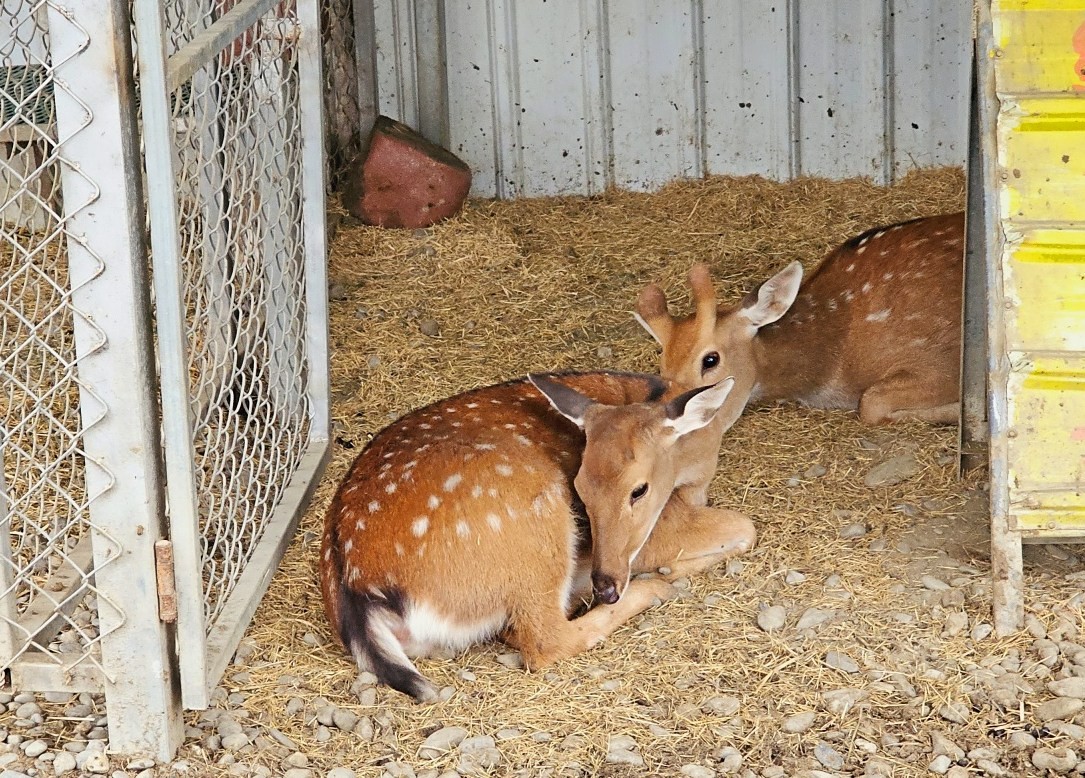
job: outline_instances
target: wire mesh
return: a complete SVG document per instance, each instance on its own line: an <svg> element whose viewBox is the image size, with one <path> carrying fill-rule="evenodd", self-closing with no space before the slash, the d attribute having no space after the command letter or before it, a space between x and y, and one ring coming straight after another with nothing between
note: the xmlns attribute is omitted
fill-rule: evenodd
<svg viewBox="0 0 1085 778"><path fill-rule="evenodd" d="M329 186L336 189L341 185L351 161L359 152L366 128L361 127L361 120L355 38L355 22L352 0L321 0L321 33L323 58L326 142Z"/></svg>
<svg viewBox="0 0 1085 778"><path fill-rule="evenodd" d="M176 155L176 182L185 323L183 336L190 386L190 412L204 592L205 627L209 632L236 586L308 445L310 409L307 393L307 370L301 156L297 44L299 29L294 1L280 3L197 70L189 87L189 99L171 96Z"/></svg>
<svg viewBox="0 0 1085 778"><path fill-rule="evenodd" d="M60 177L83 175L62 154L64 138L57 138L54 97L67 87L54 77L55 69L79 53L88 36L73 17L40 0L4 0L5 23L0 29L0 464L0 667L7 668L28 652L42 652L51 662L70 668L87 659L100 668L100 639L90 531L98 529L97 543L114 543L90 521L90 506L98 495L87 492L82 434L106 412L101 400L80 383L74 328L77 320L90 331L90 342L99 342L93 322L73 305L74 284L68 261L67 241L81 238L69 232L69 219L90 202L63 202ZM55 36L65 24L63 53L50 44L50 25ZM79 272L80 284L88 283L103 266L95 256L96 268ZM84 123L66 132L83 132L94 120L88 106Z"/></svg>

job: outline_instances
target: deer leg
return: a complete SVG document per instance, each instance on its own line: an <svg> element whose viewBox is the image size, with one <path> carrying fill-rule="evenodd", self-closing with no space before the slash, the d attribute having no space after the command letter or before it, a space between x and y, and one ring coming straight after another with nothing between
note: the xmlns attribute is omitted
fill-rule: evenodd
<svg viewBox="0 0 1085 778"><path fill-rule="evenodd" d="M670 568L666 578L672 580L710 567L730 557L749 551L756 541L756 530L751 520L743 514L731 510L689 505L678 497L672 496L651 535L633 562L633 573L654 572L661 568Z"/></svg>
<svg viewBox="0 0 1085 778"><path fill-rule="evenodd" d="M859 416L863 423L874 425L906 420L916 420L939 424L956 424L959 417L959 402L953 401L948 402L944 392L937 392L939 381L905 373L898 373L870 387L862 395L859 405Z"/></svg>
<svg viewBox="0 0 1085 778"><path fill-rule="evenodd" d="M672 597L675 591L670 584L660 579L632 580L619 600L614 605L598 605L576 619L568 620L564 615L563 604L542 595L540 599L516 614L510 627L511 641L521 651L526 669L533 671L538 670L563 659L571 657L597 646L625 622L652 606Z"/></svg>

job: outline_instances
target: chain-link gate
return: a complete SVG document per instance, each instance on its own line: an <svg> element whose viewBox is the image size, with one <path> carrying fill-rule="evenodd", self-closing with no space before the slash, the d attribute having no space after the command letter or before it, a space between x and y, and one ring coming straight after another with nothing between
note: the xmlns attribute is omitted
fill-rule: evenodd
<svg viewBox="0 0 1085 778"><path fill-rule="evenodd" d="M174 0L161 9L150 3L136 3L135 11L156 302L168 498L177 579L186 582L178 599L182 696L185 707L203 708L265 589L323 465L328 441L321 54L317 0Z"/></svg>
<svg viewBox="0 0 1085 778"><path fill-rule="evenodd" d="M177 664L187 707L203 707L264 591L325 462L328 435L321 59L317 0L174 0L166 4L134 1L135 27L127 0L3 0L0 33L0 668L17 691L104 691L112 749L168 757L182 738ZM158 619L155 542L164 537L173 542L180 596L177 630ZM135 96L133 43L138 51L140 97Z"/></svg>

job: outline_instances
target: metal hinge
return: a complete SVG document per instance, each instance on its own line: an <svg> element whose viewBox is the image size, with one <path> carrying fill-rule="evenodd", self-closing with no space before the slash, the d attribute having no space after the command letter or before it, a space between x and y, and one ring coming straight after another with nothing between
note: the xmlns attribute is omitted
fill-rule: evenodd
<svg viewBox="0 0 1085 778"><path fill-rule="evenodd" d="M175 623L177 619L177 594L175 584L172 541L166 540L157 540L154 545L156 568L157 592L160 621L167 623Z"/></svg>

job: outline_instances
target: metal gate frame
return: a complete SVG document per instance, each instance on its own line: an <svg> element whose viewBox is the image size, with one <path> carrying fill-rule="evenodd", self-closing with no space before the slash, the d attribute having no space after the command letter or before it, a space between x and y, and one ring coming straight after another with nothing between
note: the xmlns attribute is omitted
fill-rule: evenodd
<svg viewBox="0 0 1085 778"><path fill-rule="evenodd" d="M170 97L262 19L282 8L281 0L246 0L208 4L228 9L170 54L165 10L157 3L135 0L133 9L137 47L156 306L167 493L177 581L184 582L178 593L178 646L183 707L199 710L208 706L211 689L222 675L281 558L323 470L329 453L329 378L327 372L327 329L323 122L319 0L296 0L298 35L292 44L297 47L301 137L301 180L304 258L305 353L309 356L306 386L310 412L307 446L240 575L213 623L206 623L199 505L194 470L192 397L184 337L185 312L183 300L176 151Z"/></svg>

